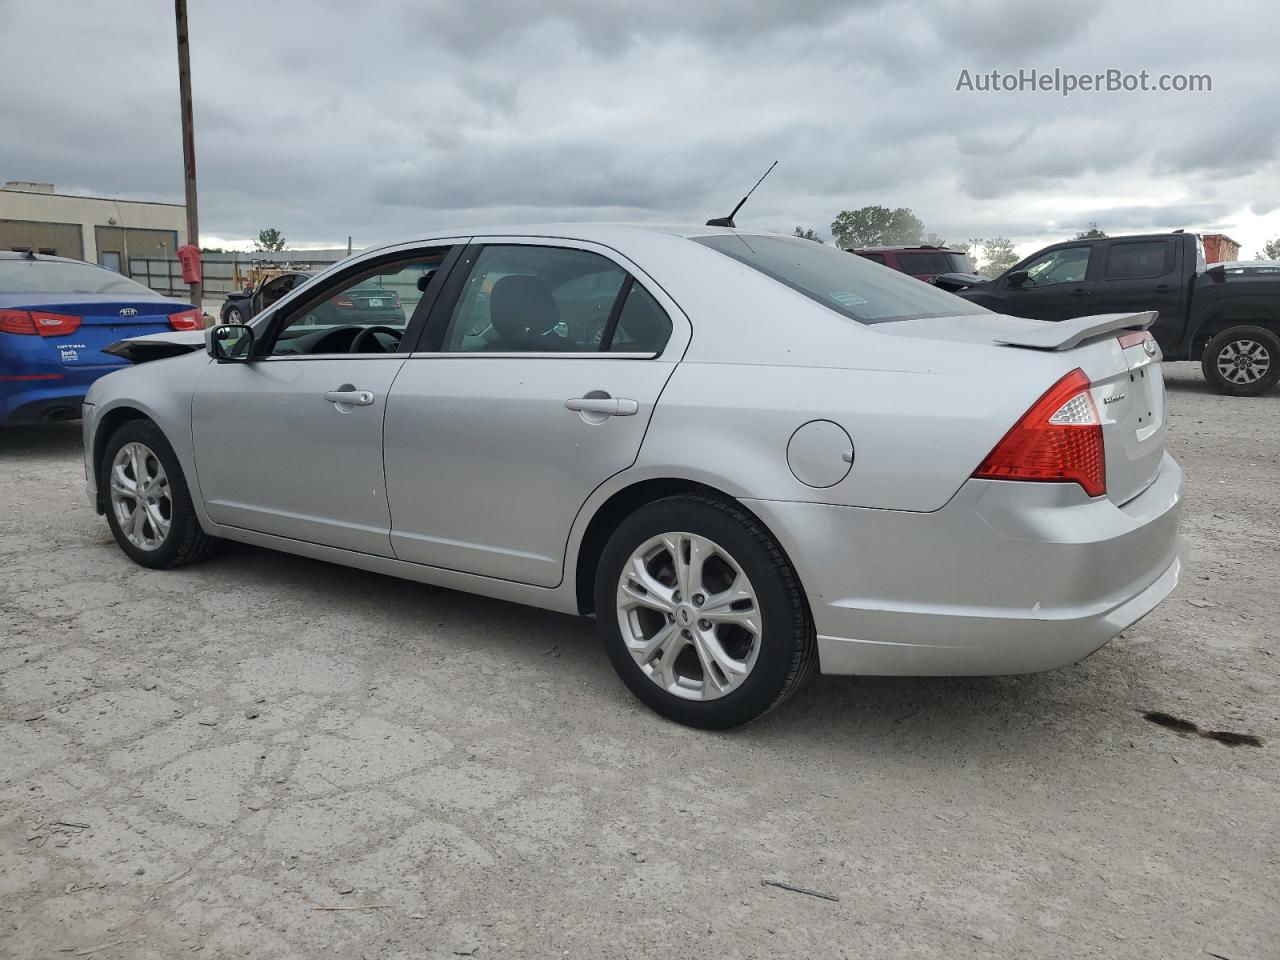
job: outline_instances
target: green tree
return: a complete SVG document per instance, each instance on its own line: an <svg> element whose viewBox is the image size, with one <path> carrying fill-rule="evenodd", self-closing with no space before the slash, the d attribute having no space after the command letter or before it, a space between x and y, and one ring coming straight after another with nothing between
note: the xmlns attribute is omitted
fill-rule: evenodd
<svg viewBox="0 0 1280 960"><path fill-rule="evenodd" d="M1265 243L1262 248L1256 255L1256 259L1261 260L1280 260L1280 236Z"/></svg>
<svg viewBox="0 0 1280 960"><path fill-rule="evenodd" d="M287 241L277 228L271 227L260 230L256 241L255 250L260 251L278 252L285 249Z"/></svg>
<svg viewBox="0 0 1280 960"><path fill-rule="evenodd" d="M1098 227L1097 222L1091 221L1088 224L1088 229L1077 233L1072 239L1077 240L1106 238L1108 235Z"/></svg>
<svg viewBox="0 0 1280 960"><path fill-rule="evenodd" d="M837 246L844 248L885 245L899 245L920 244L924 230L923 223L907 208L890 209L882 206L873 205L851 210L842 211L831 224L831 231Z"/></svg>
<svg viewBox="0 0 1280 960"><path fill-rule="evenodd" d="M810 240L822 244L826 242L811 228L803 228L800 226L796 226L793 232L793 236L800 238Z"/></svg>
<svg viewBox="0 0 1280 960"><path fill-rule="evenodd" d="M944 248L956 249L951 247L945 239L930 231L921 241L923 245Z"/></svg>
<svg viewBox="0 0 1280 960"><path fill-rule="evenodd" d="M984 261L978 272L989 277L996 277L1017 263L1019 259L1012 241L1008 237L999 236L982 241L982 247Z"/></svg>

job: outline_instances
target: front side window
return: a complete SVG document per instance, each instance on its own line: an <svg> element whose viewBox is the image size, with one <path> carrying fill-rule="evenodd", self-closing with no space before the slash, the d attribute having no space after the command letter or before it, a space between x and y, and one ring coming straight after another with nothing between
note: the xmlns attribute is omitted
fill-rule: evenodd
<svg viewBox="0 0 1280 960"><path fill-rule="evenodd" d="M900 272L884 269L863 257L803 239L764 235L724 234L691 238L695 242L719 252L759 272L849 319L867 324L915 319L989 313L986 309Z"/></svg>
<svg viewBox="0 0 1280 960"><path fill-rule="evenodd" d="M446 352L493 353L518 352L599 352L612 309L627 276L623 269L603 256L583 250L533 245L489 245L482 249L454 307L442 348Z"/></svg>
<svg viewBox="0 0 1280 960"><path fill-rule="evenodd" d="M1165 262L1168 243L1164 241L1119 243L1112 244L1108 252L1105 276L1107 280L1147 278L1161 276L1166 273Z"/></svg>
<svg viewBox="0 0 1280 960"><path fill-rule="evenodd" d="M362 354L395 353L415 310L443 262L448 250L444 249L419 254L410 259L372 268L331 286L288 307L270 354L282 356L343 353Z"/></svg>
<svg viewBox="0 0 1280 960"><path fill-rule="evenodd" d="M1077 247L1053 250L1036 259L1024 269L1027 275L1024 287L1042 287L1065 283L1076 283L1084 281L1087 271L1090 253L1090 247Z"/></svg>

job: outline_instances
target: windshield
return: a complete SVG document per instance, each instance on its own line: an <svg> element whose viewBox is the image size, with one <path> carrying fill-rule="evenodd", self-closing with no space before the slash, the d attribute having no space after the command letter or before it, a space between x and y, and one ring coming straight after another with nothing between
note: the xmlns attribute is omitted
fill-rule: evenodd
<svg viewBox="0 0 1280 960"><path fill-rule="evenodd" d="M804 239L758 235L727 234L692 238L697 242L747 265L847 318L866 324L937 317L988 313L985 309L905 274L890 270L862 257Z"/></svg>
<svg viewBox="0 0 1280 960"><path fill-rule="evenodd" d="M159 295L148 287L112 271L86 263L76 262L17 259L0 260L0 293L27 293L122 294L154 297Z"/></svg>

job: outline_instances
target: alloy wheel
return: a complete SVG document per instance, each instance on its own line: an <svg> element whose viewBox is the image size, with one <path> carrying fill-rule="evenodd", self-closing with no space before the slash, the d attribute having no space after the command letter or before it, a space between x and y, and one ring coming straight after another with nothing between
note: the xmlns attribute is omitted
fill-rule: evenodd
<svg viewBox="0 0 1280 960"><path fill-rule="evenodd" d="M727 551L708 538L688 532L670 532L649 539L632 552L623 569L617 589L616 613L626 648L648 678L666 692L689 700L714 700L733 692L749 677L759 654L762 634L762 617L756 592L742 568Z"/></svg>
<svg viewBox="0 0 1280 960"><path fill-rule="evenodd" d="M1251 339L1240 339L1224 344L1216 359L1216 366L1221 376L1227 381L1238 384L1252 384L1262 379L1270 370L1272 359L1265 345Z"/></svg>
<svg viewBox="0 0 1280 960"><path fill-rule="evenodd" d="M160 548L167 538L173 518L173 505L168 478L156 454L144 443L133 441L122 446L113 460L109 475L110 502L116 520L122 533L138 549L152 551Z"/></svg>

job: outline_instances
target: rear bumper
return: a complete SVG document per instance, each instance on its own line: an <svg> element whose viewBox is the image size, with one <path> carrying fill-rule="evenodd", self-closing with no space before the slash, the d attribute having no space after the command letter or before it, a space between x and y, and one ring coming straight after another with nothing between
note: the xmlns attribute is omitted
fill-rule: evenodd
<svg viewBox="0 0 1280 960"><path fill-rule="evenodd" d="M79 388L78 392L68 392L69 388L64 382L50 381L54 386L40 386L37 380L34 386L0 395L0 423L17 424L43 422L58 422L79 419L85 388Z"/></svg>
<svg viewBox="0 0 1280 960"><path fill-rule="evenodd" d="M50 370L40 366L30 367L9 363L0 368L0 375L15 379L0 379L0 423L28 423L55 420L69 420L79 418L82 401L93 382L105 375L128 366L127 364L98 364Z"/></svg>
<svg viewBox="0 0 1280 960"><path fill-rule="evenodd" d="M1182 470L1166 453L1154 484L1124 506L1089 498L1076 485L970 480L942 509L927 514L772 501L746 501L780 538L804 584L817 628L821 668L824 673L902 675L987 675L1038 672L1082 660L1156 606L1177 584L1184 561L1177 529L1182 493Z"/></svg>

